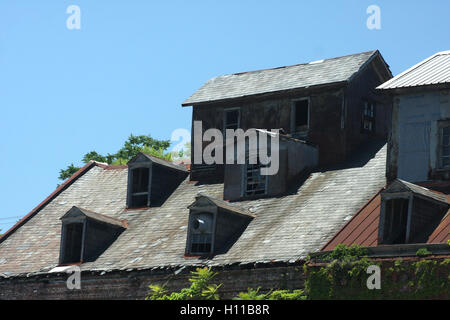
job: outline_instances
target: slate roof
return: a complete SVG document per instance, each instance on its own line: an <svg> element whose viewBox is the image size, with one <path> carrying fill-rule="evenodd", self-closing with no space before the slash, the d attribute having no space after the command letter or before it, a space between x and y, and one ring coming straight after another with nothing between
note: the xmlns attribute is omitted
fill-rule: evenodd
<svg viewBox="0 0 450 320"><path fill-rule="evenodd" d="M178 187L162 206L139 210L126 210L127 168L92 164L84 168L85 172L77 174L77 178L54 194L37 210L0 240L0 275L7 276L46 273L58 265L61 230L61 218L73 205L117 219L128 221L128 227L117 239L96 261L82 264L82 270L112 271L117 270L131 270L198 265L228 265L232 264L281 261L292 262L305 258L308 253L318 251L385 183L386 146L377 145L359 151L357 157L341 167L314 172L303 184L285 196L232 203L255 215L245 231L229 250L208 260L184 256L186 243L189 206L200 193L216 199L223 199L223 184L197 184L187 179Z"/></svg>
<svg viewBox="0 0 450 320"><path fill-rule="evenodd" d="M277 68L225 75L213 78L208 81L198 90L193 95L183 102L182 106L189 106L207 102L219 101L250 96L267 93L281 92L288 90L345 82L349 81L373 59L377 56L381 56L378 50L372 51L307 63ZM384 64L388 67L383 60Z"/></svg>
<svg viewBox="0 0 450 320"><path fill-rule="evenodd" d="M387 90L414 87L434 85L450 83L450 51L442 51L422 61L400 74L391 79L378 87L376 89Z"/></svg>

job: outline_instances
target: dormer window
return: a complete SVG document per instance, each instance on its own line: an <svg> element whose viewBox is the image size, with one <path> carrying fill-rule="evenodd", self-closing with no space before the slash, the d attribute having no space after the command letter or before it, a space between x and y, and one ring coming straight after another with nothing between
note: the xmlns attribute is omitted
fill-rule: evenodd
<svg viewBox="0 0 450 320"><path fill-rule="evenodd" d="M191 217L192 221L191 222L192 230L190 250L191 254L207 254L211 253L212 247L212 236L213 232L212 228L213 224L213 215L210 213L198 213L200 214L195 214Z"/></svg>
<svg viewBox="0 0 450 320"><path fill-rule="evenodd" d="M222 200L216 199L203 195L198 195L194 203L188 207L190 210L188 228L186 251L186 255L197 256L211 256L217 254L224 253L234 244L250 222L255 217L244 209L229 204Z"/></svg>
<svg viewBox="0 0 450 320"><path fill-rule="evenodd" d="M77 263L81 262L84 225L84 223L69 223L64 226L63 236L64 238L64 246L62 250L63 255L61 259L61 263Z"/></svg>
<svg viewBox="0 0 450 320"><path fill-rule="evenodd" d="M384 231L383 237L384 243L395 244L401 244L407 242L406 236L407 232L408 212L408 207L409 199L398 198L389 200L386 200Z"/></svg>
<svg viewBox="0 0 450 320"><path fill-rule="evenodd" d="M131 198L132 207L144 207L149 206L149 201L150 199L149 194L150 174L149 176L150 168L137 168L132 170L131 176L132 182L132 193Z"/></svg>
<svg viewBox="0 0 450 320"><path fill-rule="evenodd" d="M277 134L279 139L278 152L272 154L270 138L268 136L267 149L261 156L270 155L269 164L263 164L260 157L259 150L251 151L257 153L256 163L251 164L249 157L250 151L247 144L245 149L246 157L242 159L241 164L238 163L225 166L224 175L224 192L223 199L231 201L236 201L248 199L255 199L259 197L268 197L280 195L284 193L295 184L310 170L317 165L318 159L318 149L313 145L307 142L290 137L291 136ZM265 175L261 174L261 168L272 168L277 166L278 170L272 174ZM274 159L278 158L278 164L274 166Z"/></svg>
<svg viewBox="0 0 450 320"><path fill-rule="evenodd" d="M266 190L268 177L266 174L265 176L261 175L261 170L262 166L258 160L258 164L250 164L248 155L247 154L244 177L245 192L244 196L248 197L249 196L255 196L262 195L266 194Z"/></svg>
<svg viewBox="0 0 450 320"><path fill-rule="evenodd" d="M72 207L61 219L62 223L60 253L60 264L74 264L93 261L110 246L119 235L126 229L127 225L126 221L113 218L84 209L76 207Z"/></svg>
<svg viewBox="0 0 450 320"><path fill-rule="evenodd" d="M182 166L176 165L168 161L141 153L128 163L129 170L128 175L128 186L127 207L131 209L144 208L154 206L160 206L172 193L185 178L188 174L187 169Z"/></svg>
<svg viewBox="0 0 450 320"><path fill-rule="evenodd" d="M379 244L395 244L422 243L426 242L431 232L435 229L446 213L449 207L449 203L444 195L405 181L397 179L388 186L381 194L381 210L378 240Z"/></svg>

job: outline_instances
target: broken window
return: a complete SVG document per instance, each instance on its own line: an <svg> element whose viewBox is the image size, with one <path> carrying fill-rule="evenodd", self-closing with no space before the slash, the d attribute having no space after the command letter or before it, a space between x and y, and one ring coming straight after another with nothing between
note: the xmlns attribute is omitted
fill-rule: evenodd
<svg viewBox="0 0 450 320"><path fill-rule="evenodd" d="M212 243L213 223L213 219L212 214L208 213L201 213L203 214L194 215L191 224L191 235L190 254L207 254L211 253L212 249Z"/></svg>
<svg viewBox="0 0 450 320"><path fill-rule="evenodd" d="M258 159L256 164L249 164L249 158L248 153L246 157L245 176L244 175L245 180L244 184L245 186L245 196L265 195L266 189L267 176L261 175L261 168L265 166L262 165Z"/></svg>
<svg viewBox="0 0 450 320"><path fill-rule="evenodd" d="M448 127L443 127L441 130L441 151L440 155L441 163L441 168L450 168L450 126L446 126Z"/></svg>
<svg viewBox="0 0 450 320"><path fill-rule="evenodd" d="M308 127L309 125L309 99L303 99L294 102L294 131L301 131Z"/></svg>
<svg viewBox="0 0 450 320"><path fill-rule="evenodd" d="M82 245L83 233L83 223L71 223L64 226L64 242L62 263L76 263L81 262Z"/></svg>
<svg viewBox="0 0 450 320"><path fill-rule="evenodd" d="M231 129L235 130L239 128L240 124L239 123L239 119L240 113L239 109L231 109L229 110L225 110L224 129Z"/></svg>
<svg viewBox="0 0 450 320"><path fill-rule="evenodd" d="M383 244L402 244L406 243L407 224L408 216L408 207L409 199L397 199L387 200L385 206L384 224L383 233Z"/></svg>
<svg viewBox="0 0 450 320"><path fill-rule="evenodd" d="M375 130L375 103L371 102L366 102L364 106L362 124L362 132L374 132Z"/></svg>
<svg viewBox="0 0 450 320"><path fill-rule="evenodd" d="M131 174L132 182L132 188L131 203L129 207L134 208L144 207L148 206L149 190L149 176L150 168L137 168L132 170L132 176Z"/></svg>

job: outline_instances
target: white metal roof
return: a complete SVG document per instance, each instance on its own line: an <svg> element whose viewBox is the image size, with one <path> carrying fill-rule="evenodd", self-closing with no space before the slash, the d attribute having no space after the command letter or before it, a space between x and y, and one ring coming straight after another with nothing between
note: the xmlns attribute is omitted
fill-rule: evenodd
<svg viewBox="0 0 450 320"><path fill-rule="evenodd" d="M384 90L402 88L422 86L435 85L439 84L450 83L450 51L442 51L444 52L439 52L415 65L407 70L381 85L376 89L382 89Z"/></svg>

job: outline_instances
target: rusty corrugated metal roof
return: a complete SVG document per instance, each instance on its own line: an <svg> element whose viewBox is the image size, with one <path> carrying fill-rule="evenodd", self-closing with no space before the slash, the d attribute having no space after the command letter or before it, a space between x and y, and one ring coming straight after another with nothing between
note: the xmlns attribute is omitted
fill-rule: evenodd
<svg viewBox="0 0 450 320"><path fill-rule="evenodd" d="M450 83L450 51L442 51L424 60L376 88L378 89L385 90L432 85Z"/></svg>
<svg viewBox="0 0 450 320"><path fill-rule="evenodd" d="M339 244L344 244L348 246L356 244L368 247L377 246L378 244L378 229L380 213L380 207L381 201L380 190L372 199L361 208L358 212L320 251L327 251L332 250Z"/></svg>
<svg viewBox="0 0 450 320"><path fill-rule="evenodd" d="M375 196L360 209L357 213L321 250L322 251L329 251L334 249L339 244L344 244L348 246L355 244L368 247L373 247L378 245L378 235L381 204L381 189ZM450 238L450 209L427 240L427 243L446 243ZM450 202L450 194L445 196ZM438 194L438 192L427 189L431 192ZM415 186L419 188L423 187Z"/></svg>

